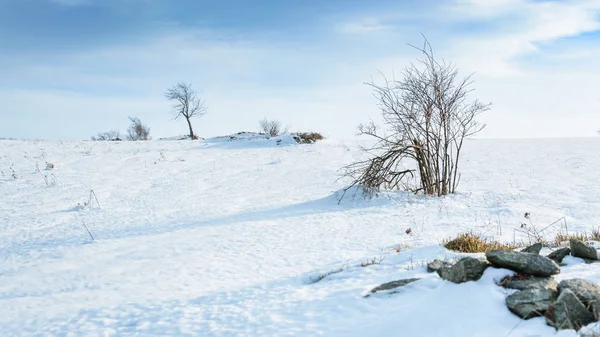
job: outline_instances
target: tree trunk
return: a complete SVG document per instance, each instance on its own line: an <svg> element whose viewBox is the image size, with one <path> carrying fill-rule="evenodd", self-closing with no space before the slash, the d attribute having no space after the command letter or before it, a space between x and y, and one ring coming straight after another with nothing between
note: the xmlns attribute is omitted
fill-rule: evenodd
<svg viewBox="0 0 600 337"><path fill-rule="evenodd" d="M192 140L196 139L195 138L193 131L192 126L190 119L191 118L186 118L186 120L188 124L189 128L190 138Z"/></svg>

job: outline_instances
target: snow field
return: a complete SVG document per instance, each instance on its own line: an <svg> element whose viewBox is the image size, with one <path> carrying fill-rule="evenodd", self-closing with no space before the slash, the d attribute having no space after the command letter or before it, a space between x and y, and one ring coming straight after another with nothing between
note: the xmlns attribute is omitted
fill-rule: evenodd
<svg viewBox="0 0 600 337"><path fill-rule="evenodd" d="M530 212L533 225L543 227L564 216L570 231L588 231L600 225L600 139L472 140L465 145L460 193L443 199L422 198L403 192L385 192L371 201L352 197L352 192L338 204L339 191L345 186L337 170L361 155L355 142L323 141L313 145L293 145L289 138L265 140L246 137L233 141L223 138L202 141L86 142L0 141L0 336L92 336L151 335L268 336L291 335L358 336L550 336L556 333L539 318L522 322L504 307L504 298L509 292L492 284L511 272L489 269L480 281L453 286L426 272L423 264L436 258L457 258L438 244L444 239L471 230L505 241L528 239L515 231L523 220L523 213ZM600 268L570 257L557 279L580 277L600 283ZM381 283L407 277L424 277L393 295L383 294L362 298L369 289ZM311 283L319 274L344 269L316 283ZM373 258L383 258L381 264L359 267ZM81 223L87 224L96 239L93 243ZM46 161L56 165L53 170L44 170ZM89 206L90 190L98 197ZM555 335L574 336L569 330ZM549 228L548 237L560 228Z"/></svg>

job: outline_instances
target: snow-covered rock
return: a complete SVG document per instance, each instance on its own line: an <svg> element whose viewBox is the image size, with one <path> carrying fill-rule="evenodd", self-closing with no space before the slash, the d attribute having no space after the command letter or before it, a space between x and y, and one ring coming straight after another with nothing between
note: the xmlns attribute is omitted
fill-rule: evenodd
<svg viewBox="0 0 600 337"><path fill-rule="evenodd" d="M554 275L560 273L560 267L552 260L546 257L537 254L496 250L486 253L487 260L495 266L499 268L504 268L529 275L542 277Z"/></svg>
<svg viewBox="0 0 600 337"><path fill-rule="evenodd" d="M565 257L571 254L571 249L567 247L563 247L555 250L548 255L546 256L549 258L560 264L563 261L564 257Z"/></svg>
<svg viewBox="0 0 600 337"><path fill-rule="evenodd" d="M485 262L475 258L470 257L466 257L461 259L449 267L446 266L438 269L440 277L445 280L455 283L462 283L470 281L475 281L479 280L489 265Z"/></svg>
<svg viewBox="0 0 600 337"><path fill-rule="evenodd" d="M581 258L591 260L598 260L598 256L596 248L587 245L583 242L579 240L575 239L570 239L570 245L571 255Z"/></svg>
<svg viewBox="0 0 600 337"><path fill-rule="evenodd" d="M575 295L570 289L563 289L560 293L556 301L548 310L546 317L547 323L559 330L568 329L578 330L582 327L594 321L593 315L588 311L586 307Z"/></svg>
<svg viewBox="0 0 600 337"><path fill-rule="evenodd" d="M538 288L529 288L531 289L522 290L510 295L506 299L506 304L510 311L514 313L522 319L529 319L538 316L544 315L556 297L556 292L551 290Z"/></svg>
<svg viewBox="0 0 600 337"><path fill-rule="evenodd" d="M527 247L520 251L523 252L537 254L539 254L542 248L542 244L540 243L536 243L532 245Z"/></svg>

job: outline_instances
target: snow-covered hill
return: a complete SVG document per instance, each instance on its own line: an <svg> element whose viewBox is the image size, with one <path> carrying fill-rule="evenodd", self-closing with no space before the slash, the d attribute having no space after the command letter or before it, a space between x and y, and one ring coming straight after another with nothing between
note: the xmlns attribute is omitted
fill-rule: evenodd
<svg viewBox="0 0 600 337"><path fill-rule="evenodd" d="M470 140L464 150L460 194L440 199L420 197L403 192L387 192L367 201L350 193L339 203L340 190L345 186L337 170L361 155L356 143L327 140L311 145L295 145L292 139L217 139L201 141L91 142L0 141L0 336L113 336L130 335L263 336L286 335L315 336L543 336L556 334L540 317L522 322L503 305L507 291L492 284L507 272L489 269L480 281L460 285L450 284L425 271L423 264L436 258L450 258L456 255L438 245L443 239L471 230L506 241L528 239L516 231L528 211L533 224L541 228L564 216L570 231L589 231L600 223L600 139ZM571 256L557 279L580 276L600 283L600 264L585 265ZM416 276L425 278L394 295L362 296L379 283ZM360 268L361 263L384 258L382 263ZM322 274L342 269L318 282L313 282ZM558 335L575 336L571 330ZM93 242L84 225L92 232Z"/></svg>

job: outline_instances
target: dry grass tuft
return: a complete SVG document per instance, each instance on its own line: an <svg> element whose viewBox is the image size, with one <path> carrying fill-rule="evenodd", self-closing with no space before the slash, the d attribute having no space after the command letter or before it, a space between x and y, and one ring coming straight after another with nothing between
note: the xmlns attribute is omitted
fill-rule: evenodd
<svg viewBox="0 0 600 337"><path fill-rule="evenodd" d="M593 228L590 235L590 239L596 241L600 241L600 228Z"/></svg>
<svg viewBox="0 0 600 337"><path fill-rule="evenodd" d="M557 233L557 234L554 239L553 243L555 247L557 247L561 246L561 243L566 242L568 243L571 239L576 239L584 242L590 240L591 236L589 234L585 233L581 233L569 234L569 235L562 233ZM595 234L600 235L600 232Z"/></svg>
<svg viewBox="0 0 600 337"><path fill-rule="evenodd" d="M512 250L520 246L513 244L506 244L485 238L478 234L471 232L467 233L459 234L455 239L448 239L443 242L443 246L448 249L458 252L467 253L485 253L494 250Z"/></svg>
<svg viewBox="0 0 600 337"><path fill-rule="evenodd" d="M532 278L533 276L526 274L518 273L512 276L507 276L502 279L498 284L498 285L506 288L510 281L515 280L526 280Z"/></svg>
<svg viewBox="0 0 600 337"><path fill-rule="evenodd" d="M293 138L295 139L297 143L304 144L311 144L316 142L317 141L324 139L324 138L320 133L316 133L312 132L313 133L297 133L293 134Z"/></svg>
<svg viewBox="0 0 600 337"><path fill-rule="evenodd" d="M360 267L367 267L373 265L378 265L386 258L384 257L375 257L371 259L360 263Z"/></svg>
<svg viewBox="0 0 600 337"><path fill-rule="evenodd" d="M600 241L600 228L596 228L594 227L591 232L580 232L573 234L557 233L552 243L553 243L555 247L559 247L564 242L568 243L572 239L576 239L584 242L589 241Z"/></svg>

